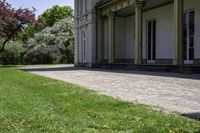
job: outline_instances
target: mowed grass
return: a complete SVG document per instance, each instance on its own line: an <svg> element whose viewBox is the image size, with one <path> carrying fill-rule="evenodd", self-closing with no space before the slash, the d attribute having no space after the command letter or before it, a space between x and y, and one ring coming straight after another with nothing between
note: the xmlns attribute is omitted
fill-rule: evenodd
<svg viewBox="0 0 200 133"><path fill-rule="evenodd" d="M166 114L162 112L156 111L145 106L132 103L124 102L109 97L97 95L95 92L89 91L78 86L30 74L14 68L0 68L0 133L7 133L27 133L31 132L38 133L42 132L53 133L94 133L98 132L109 133L115 132L136 133L177 133L198 132L200 128L200 122L188 119L174 115Z"/></svg>

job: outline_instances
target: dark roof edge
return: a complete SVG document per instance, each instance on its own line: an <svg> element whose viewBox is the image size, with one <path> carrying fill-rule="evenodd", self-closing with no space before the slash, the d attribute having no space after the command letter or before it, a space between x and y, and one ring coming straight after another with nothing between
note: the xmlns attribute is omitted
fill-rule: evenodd
<svg viewBox="0 0 200 133"><path fill-rule="evenodd" d="M95 7L96 8L100 8L100 7L105 5L111 2L115 2L112 0L104 0L98 3L97 4Z"/></svg>

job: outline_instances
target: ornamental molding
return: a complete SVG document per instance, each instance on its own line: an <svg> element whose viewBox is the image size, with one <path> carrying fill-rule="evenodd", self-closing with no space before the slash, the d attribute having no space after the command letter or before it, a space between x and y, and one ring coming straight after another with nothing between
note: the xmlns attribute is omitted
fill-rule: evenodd
<svg viewBox="0 0 200 133"><path fill-rule="evenodd" d="M133 7L138 5L142 5L144 4L144 0L114 0L110 2L103 5L98 8L98 11L99 9L101 15L105 16L106 15L111 14L115 12L128 7L133 6Z"/></svg>

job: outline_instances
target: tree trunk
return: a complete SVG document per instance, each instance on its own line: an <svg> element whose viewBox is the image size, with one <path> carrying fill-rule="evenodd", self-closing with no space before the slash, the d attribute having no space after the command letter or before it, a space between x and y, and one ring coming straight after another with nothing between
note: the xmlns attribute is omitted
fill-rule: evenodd
<svg viewBox="0 0 200 133"><path fill-rule="evenodd" d="M1 54L4 50L6 44L11 38L12 37L8 37L3 43L1 49L0 48L0 52Z"/></svg>
<svg viewBox="0 0 200 133"><path fill-rule="evenodd" d="M4 50L6 44L10 39L11 41L11 38L17 33L16 30L17 32L19 28L23 26L22 25L18 25L14 31L13 29L13 31L9 36L8 34L8 38L4 41L0 50L0 52L1 54Z"/></svg>

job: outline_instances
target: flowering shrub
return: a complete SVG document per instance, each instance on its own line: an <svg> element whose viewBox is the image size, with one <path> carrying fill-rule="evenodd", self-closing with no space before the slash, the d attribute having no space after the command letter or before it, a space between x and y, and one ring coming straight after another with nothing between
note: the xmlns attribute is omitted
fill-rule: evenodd
<svg viewBox="0 0 200 133"><path fill-rule="evenodd" d="M27 51L24 57L26 65L27 64L40 64L59 63L73 63L74 57L74 35L73 37L74 20L71 18L66 18L56 23L51 27L46 28L40 32L35 34L34 38L29 39L25 47L26 47L26 51Z"/></svg>
<svg viewBox="0 0 200 133"><path fill-rule="evenodd" d="M22 44L22 42L18 41L9 41L5 47L4 51L0 54L0 64L7 65L14 65L21 64L22 60L22 55L24 51Z"/></svg>

